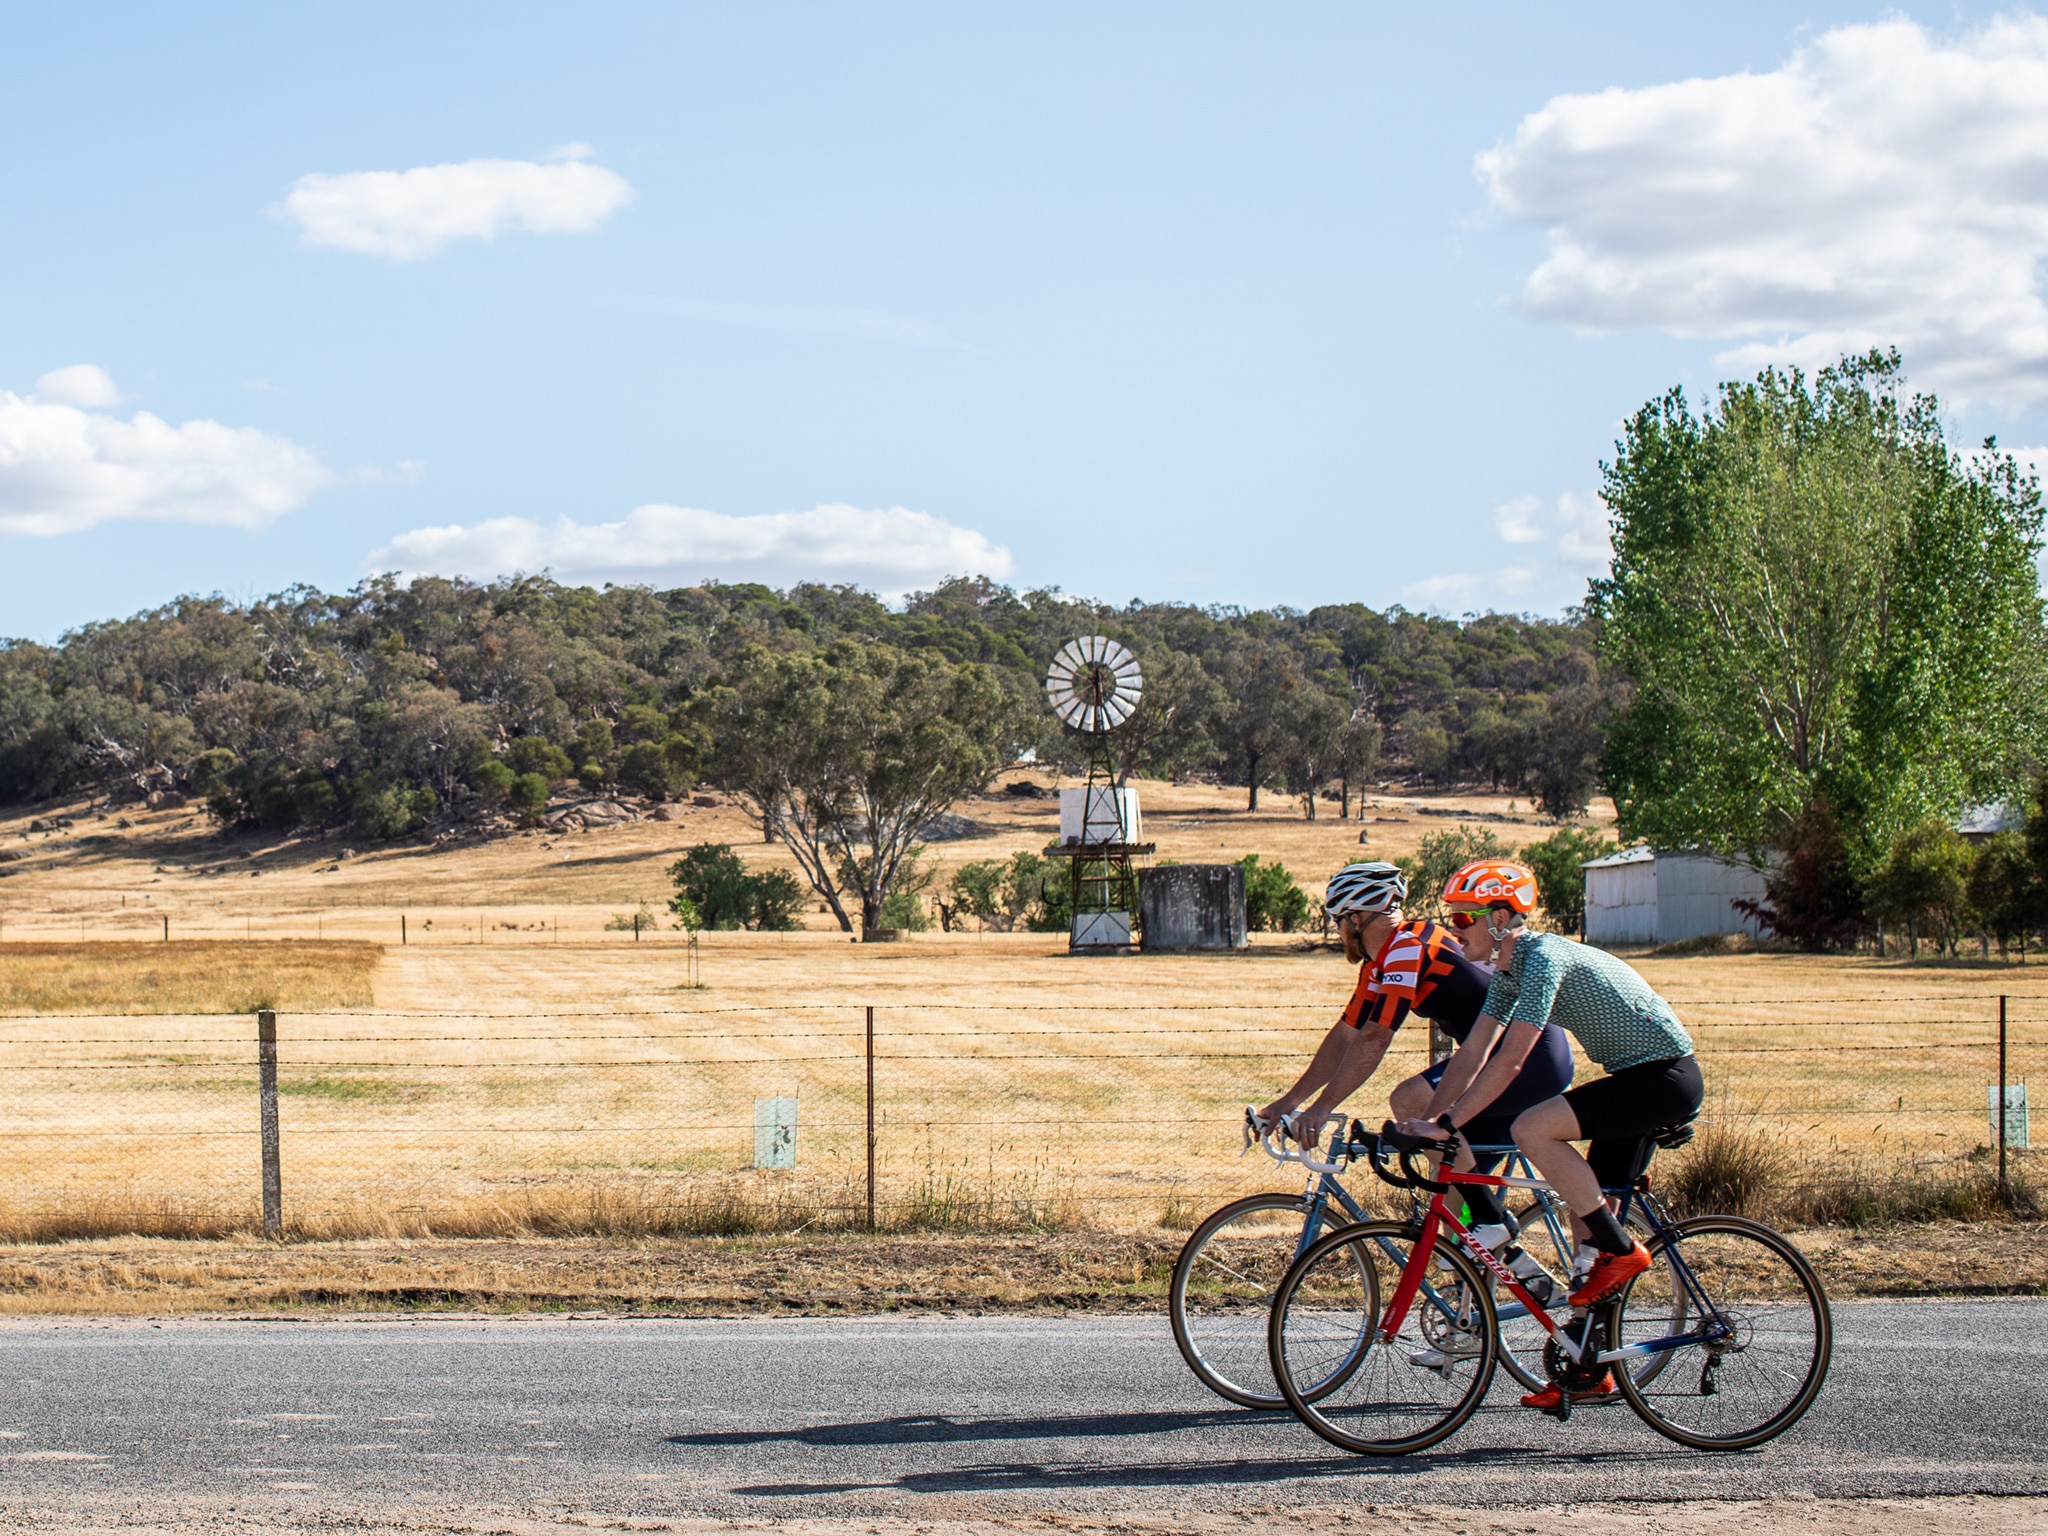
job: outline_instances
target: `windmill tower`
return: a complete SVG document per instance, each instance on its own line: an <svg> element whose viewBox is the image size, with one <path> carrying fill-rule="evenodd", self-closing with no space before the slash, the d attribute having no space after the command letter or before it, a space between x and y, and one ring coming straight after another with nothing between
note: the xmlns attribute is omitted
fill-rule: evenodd
<svg viewBox="0 0 2048 1536"><path fill-rule="evenodd" d="M1075 952L1112 953L1128 950L1137 898L1135 861L1150 855L1154 845L1140 842L1141 826L1135 789L1119 788L1109 733L1132 716L1141 698L1142 677L1136 658L1123 646L1099 634L1071 641L1054 656L1045 683L1048 701L1061 721L1081 734L1090 754L1085 785L1061 791L1060 839L1046 853L1068 862L1072 920L1069 948Z"/></svg>

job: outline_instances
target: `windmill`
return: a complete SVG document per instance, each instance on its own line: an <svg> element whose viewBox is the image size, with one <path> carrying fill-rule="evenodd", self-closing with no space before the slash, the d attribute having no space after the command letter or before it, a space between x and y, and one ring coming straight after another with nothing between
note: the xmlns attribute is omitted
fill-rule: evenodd
<svg viewBox="0 0 2048 1536"><path fill-rule="evenodd" d="M1137 892L1134 859L1150 855L1154 845L1141 843L1136 790L1119 787L1110 732L1132 717L1142 697L1142 676L1138 662L1126 647L1102 635L1079 638L1062 647L1049 666L1045 687L1049 705L1064 724L1080 733L1089 747L1089 771L1083 787L1061 791L1060 840L1046 851L1068 861L1072 919L1069 949L1079 952L1115 952L1129 948Z"/></svg>

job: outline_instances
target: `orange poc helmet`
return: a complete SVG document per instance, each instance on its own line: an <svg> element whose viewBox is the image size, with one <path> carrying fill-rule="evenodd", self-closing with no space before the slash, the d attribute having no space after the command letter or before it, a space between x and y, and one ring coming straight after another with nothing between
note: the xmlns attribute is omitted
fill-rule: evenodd
<svg viewBox="0 0 2048 1536"><path fill-rule="evenodd" d="M1504 905L1523 917L1531 914L1539 901L1535 874L1526 866L1508 861L1484 860L1465 865L1447 879L1441 893L1443 902L1453 905L1490 907Z"/></svg>

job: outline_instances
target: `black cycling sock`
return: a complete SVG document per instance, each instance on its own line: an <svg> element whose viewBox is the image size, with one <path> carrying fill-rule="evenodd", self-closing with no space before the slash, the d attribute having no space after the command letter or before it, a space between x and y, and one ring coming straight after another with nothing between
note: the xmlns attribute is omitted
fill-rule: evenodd
<svg viewBox="0 0 2048 1536"><path fill-rule="evenodd" d="M1635 1242L1623 1229L1610 1209L1603 1203L1594 1213L1580 1217L1588 1229L1590 1239L1594 1246L1606 1253L1619 1255L1631 1252Z"/></svg>
<svg viewBox="0 0 2048 1536"><path fill-rule="evenodd" d="M1472 1225L1509 1225L1507 1213L1495 1189L1491 1186L1464 1185L1457 1187L1472 1215Z"/></svg>

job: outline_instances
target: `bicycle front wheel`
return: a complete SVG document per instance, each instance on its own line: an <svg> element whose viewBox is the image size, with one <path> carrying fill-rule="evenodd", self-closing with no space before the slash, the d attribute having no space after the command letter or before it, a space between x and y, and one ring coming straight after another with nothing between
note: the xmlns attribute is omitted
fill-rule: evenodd
<svg viewBox="0 0 2048 1536"><path fill-rule="evenodd" d="M1417 1229L1394 1221L1340 1227L1316 1242L1286 1274L1272 1305L1268 1339L1273 1371L1288 1404L1311 1429L1333 1444L1360 1454L1397 1455L1424 1449L1453 1433L1480 1405L1493 1378L1497 1344L1493 1306L1485 1279L1465 1255L1439 1242L1430 1258L1423 1283L1390 1338L1386 1333L1384 1308L1392 1301L1417 1242Z"/></svg>
<svg viewBox="0 0 2048 1536"><path fill-rule="evenodd" d="M1286 1402L1272 1376L1266 1343L1268 1310L1281 1279L1296 1256L1311 1205L1304 1196L1274 1193L1247 1197L1218 1209L1197 1226L1186 1242L1173 1271L1169 1293L1169 1314L1176 1345L1198 1379L1225 1399L1250 1408L1282 1409Z"/></svg>
<svg viewBox="0 0 2048 1536"><path fill-rule="evenodd" d="M1633 1370L1616 1370L1615 1382L1638 1415L1661 1433L1692 1448L1735 1450L1757 1445L1783 1432L1809 1408L1821 1389L1831 1356L1833 1322L1821 1281L1803 1256L1785 1237L1758 1223L1734 1217L1710 1216L1678 1224L1669 1245L1652 1245L1656 1263L1623 1291L1610 1329L1613 1348L1682 1338L1688 1341L1666 1352L1668 1367L1644 1380Z"/></svg>

